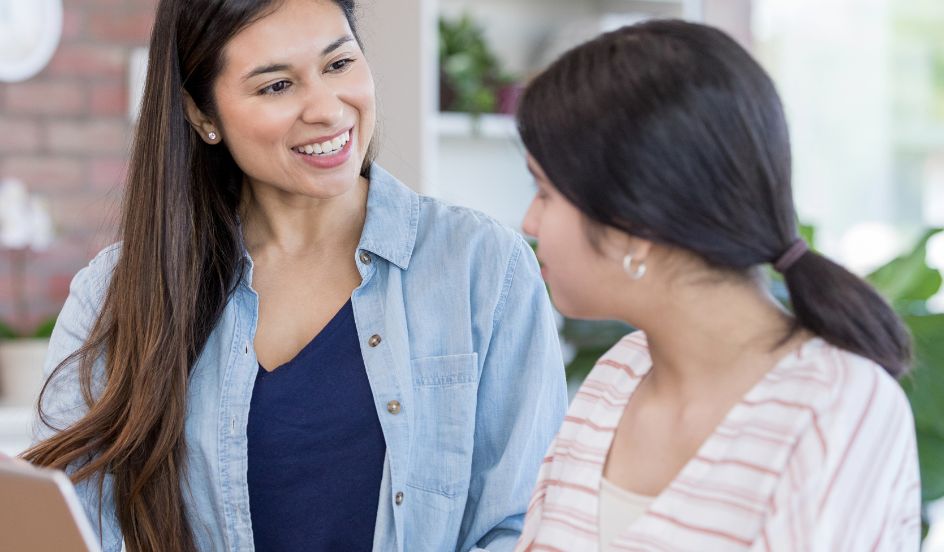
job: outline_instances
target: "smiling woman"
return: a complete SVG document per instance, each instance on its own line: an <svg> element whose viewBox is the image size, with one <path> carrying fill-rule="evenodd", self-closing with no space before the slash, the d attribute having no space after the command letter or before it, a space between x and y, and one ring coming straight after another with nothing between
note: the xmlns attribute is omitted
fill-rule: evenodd
<svg viewBox="0 0 944 552"><path fill-rule="evenodd" d="M76 276L51 341L35 445L24 458L69 472L106 551L129 550L472 550L510 550L519 534L535 472L567 404L554 319L533 253L522 237L477 213L418 196L374 163L371 149L376 117L373 79L358 37L351 0L160 0L150 46L148 71L126 187L120 244L107 248Z"/></svg>

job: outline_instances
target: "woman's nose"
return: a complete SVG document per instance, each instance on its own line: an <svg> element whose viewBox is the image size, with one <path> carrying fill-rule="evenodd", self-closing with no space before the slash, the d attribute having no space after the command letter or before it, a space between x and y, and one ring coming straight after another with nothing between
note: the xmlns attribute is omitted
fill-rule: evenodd
<svg viewBox="0 0 944 552"><path fill-rule="evenodd" d="M304 96L304 104L302 112L302 121L311 124L319 124L331 127L335 126L342 120L344 112L344 104L333 89L323 83L317 83L310 86Z"/></svg>

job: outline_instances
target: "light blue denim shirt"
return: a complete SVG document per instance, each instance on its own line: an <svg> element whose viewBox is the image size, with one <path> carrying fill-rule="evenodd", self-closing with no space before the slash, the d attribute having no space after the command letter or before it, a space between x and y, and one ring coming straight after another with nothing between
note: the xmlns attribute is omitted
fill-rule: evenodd
<svg viewBox="0 0 944 552"><path fill-rule="evenodd" d="M417 195L376 165L370 175L366 222L354 260L363 279L352 298L361 350L387 447L375 532L374 550L415 552L457 550L511 550L518 537L539 465L565 413L567 396L555 321L534 255L521 236L478 213ZM253 346L259 309L250 264L190 374L185 428L187 444L186 508L200 551L252 551L253 545L247 478L247 419L258 365ZM83 343L100 309L121 246L108 247L75 277L52 337L46 364L47 374ZM43 405L57 426L64 427L85 413L74 364L68 366L51 382ZM84 482L76 487L94 527L101 531L104 552L120 551L122 544L107 476L100 513L97 483ZM36 423L35 439L43 439L53 431ZM104 364L99 360L95 372L100 383ZM397 400L401 409L387 407Z"/></svg>

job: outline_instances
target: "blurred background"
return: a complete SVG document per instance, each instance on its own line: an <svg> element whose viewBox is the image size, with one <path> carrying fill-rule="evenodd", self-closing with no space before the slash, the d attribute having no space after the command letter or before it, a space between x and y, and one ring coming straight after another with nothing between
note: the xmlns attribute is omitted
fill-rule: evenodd
<svg viewBox="0 0 944 552"><path fill-rule="evenodd" d="M380 163L417 191L483 211L517 229L533 192L512 117L522 86L563 51L601 32L653 17L683 18L719 26L748 48L774 77L785 103L793 141L795 196L807 237L821 250L869 278L905 318L917 339L917 359L915 373L903 382L916 416L926 512L930 530L924 550L944 551L944 457L944 300L940 271L944 266L944 196L944 1L933 0L361 0L361 30L378 87ZM27 444L29 419L48 333L68 292L70 278L101 248L114 240L130 139L142 84L155 0L0 0L0 452L17 453ZM570 384L576 387L596 357L628 329L619 323L586 323L560 319ZM782 287L772 278L773 291L783 297Z"/></svg>

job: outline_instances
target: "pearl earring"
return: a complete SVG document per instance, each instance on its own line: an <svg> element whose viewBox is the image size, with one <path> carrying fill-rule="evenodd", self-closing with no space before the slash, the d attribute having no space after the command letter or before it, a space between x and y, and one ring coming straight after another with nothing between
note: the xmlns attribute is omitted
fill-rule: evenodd
<svg viewBox="0 0 944 552"><path fill-rule="evenodd" d="M640 280L646 273L647 268L644 261L639 261L635 270L632 269L633 258L631 254L627 254L623 259L623 268L632 280Z"/></svg>
<svg viewBox="0 0 944 552"><path fill-rule="evenodd" d="M211 132L208 134L208 138L212 141L216 140L217 139L217 135L215 132Z"/></svg>

